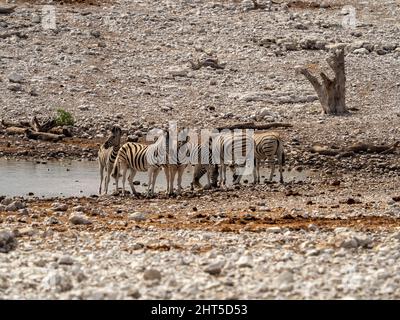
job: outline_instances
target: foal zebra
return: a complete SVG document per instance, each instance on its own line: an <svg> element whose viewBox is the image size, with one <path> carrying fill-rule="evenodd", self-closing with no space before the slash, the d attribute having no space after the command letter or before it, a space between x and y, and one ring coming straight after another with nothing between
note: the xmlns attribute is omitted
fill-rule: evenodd
<svg viewBox="0 0 400 320"><path fill-rule="evenodd" d="M102 191L103 178L104 170L106 170L105 187L104 185L105 192L107 195L110 177L114 164L118 151L120 147L120 143L122 132L121 128L117 126L114 126L111 131L111 135L103 145L101 145L98 154L98 159L100 174L100 178L99 195Z"/></svg>
<svg viewBox="0 0 400 320"><path fill-rule="evenodd" d="M148 186L147 195L154 194L155 183L158 175L162 167L166 162L167 152L168 133L165 132L159 137L155 143L148 145L137 143L128 142L123 145L118 152L114 165L113 172L113 176L116 182L116 191L118 192L119 171L122 171L122 191L125 196L125 184L127 171L129 169L131 173L128 178L129 183L133 194L137 194L133 184L133 179L137 171L141 171L143 172L148 171Z"/></svg>

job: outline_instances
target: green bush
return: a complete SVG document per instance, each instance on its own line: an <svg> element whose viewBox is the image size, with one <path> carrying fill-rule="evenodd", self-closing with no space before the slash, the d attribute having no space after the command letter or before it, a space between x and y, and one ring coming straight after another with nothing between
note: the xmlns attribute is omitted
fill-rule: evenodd
<svg viewBox="0 0 400 320"><path fill-rule="evenodd" d="M71 113L68 112L62 109L58 109L57 112L56 120L56 124L59 126L70 126L74 125L74 119Z"/></svg>

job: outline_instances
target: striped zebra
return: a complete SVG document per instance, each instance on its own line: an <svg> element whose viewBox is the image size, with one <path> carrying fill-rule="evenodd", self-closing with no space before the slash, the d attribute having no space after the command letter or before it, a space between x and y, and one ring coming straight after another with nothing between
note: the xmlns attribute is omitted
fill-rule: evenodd
<svg viewBox="0 0 400 320"><path fill-rule="evenodd" d="M202 187L199 181L201 175L207 173L208 186L211 186L211 174L213 165L212 162L212 154L210 146L208 143L197 143L188 141L180 150L185 163L190 164L194 166L194 173L198 171L200 168L204 170L204 173L200 175L198 179L193 174L193 179L191 183L191 190L194 190L194 185L201 188Z"/></svg>
<svg viewBox="0 0 400 320"><path fill-rule="evenodd" d="M272 181L274 175L275 167L275 155L277 158L279 166L280 178L280 182L283 183L283 166L285 163L285 155L282 141L279 134L271 132L266 132L264 133L257 133L254 135L255 149L255 167L253 170L254 183L260 183L260 162L268 159L271 164L271 172L269 180Z"/></svg>
<svg viewBox="0 0 400 320"><path fill-rule="evenodd" d="M183 140L179 140L177 141L173 139L169 142L168 146L169 146L168 152L167 163L163 167L165 172L167 183L167 195L171 196L174 192L174 184L176 173L177 175L177 194L180 194L182 189L182 178L184 171L188 164L187 157L188 142L189 136L185 136L187 137ZM179 134L182 135L186 133L182 130Z"/></svg>
<svg viewBox="0 0 400 320"><path fill-rule="evenodd" d="M269 163L271 163L271 171L269 181L272 181L274 175L275 167L275 155L277 158L279 166L280 178L280 182L283 183L283 176L282 172L283 170L282 166L284 165L285 161L285 155L282 141L278 133L272 132L265 132L263 133L255 133L254 136L254 163L253 172L254 184L260 183L260 165L262 161L268 160ZM235 174L236 181L240 181L240 176Z"/></svg>
<svg viewBox="0 0 400 320"><path fill-rule="evenodd" d="M226 184L226 168L229 166L233 172L236 167L243 167L250 162L253 163L254 151L254 145L253 134L246 131L244 132L241 131L237 132L222 132L212 138L212 143L213 163L216 163L220 165L220 185L225 186ZM236 183L235 176L234 177L234 183Z"/></svg>
<svg viewBox="0 0 400 320"><path fill-rule="evenodd" d="M168 132L163 132L158 138L155 143L148 145L137 143L128 142L123 145L118 152L114 165L113 173L116 183L116 191L118 191L119 172L122 172L122 191L125 196L125 184L127 171L130 170L130 174L128 180L133 194L137 194L133 184L133 179L137 171L148 172L148 186L147 195L154 194L154 189L157 177L163 165L167 164L167 155L169 135Z"/></svg>
<svg viewBox="0 0 400 320"><path fill-rule="evenodd" d="M107 194L110 177L114 164L118 151L120 147L120 143L122 132L121 128L117 126L114 126L111 131L111 134L105 143L101 145L98 154L98 159L100 174L100 179L99 194L103 193L102 192L102 188L104 173L106 170L106 177L104 183L105 194Z"/></svg>

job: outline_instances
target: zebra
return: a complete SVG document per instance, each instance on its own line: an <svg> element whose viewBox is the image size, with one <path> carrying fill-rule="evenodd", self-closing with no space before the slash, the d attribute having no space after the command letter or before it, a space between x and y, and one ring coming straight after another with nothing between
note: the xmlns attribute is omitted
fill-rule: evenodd
<svg viewBox="0 0 400 320"><path fill-rule="evenodd" d="M212 139L212 150L214 162L220 164L220 186L226 186L226 168L229 166L233 172L236 167L246 165L250 159L251 162L254 155L254 144L253 135L247 131L241 132L222 132L220 133ZM234 176L234 183L237 183Z"/></svg>
<svg viewBox="0 0 400 320"><path fill-rule="evenodd" d="M174 191L174 184L176 173L177 175L177 194L180 194L182 189L182 178L184 171L188 164L188 162L186 158L188 146L189 137L187 134L184 140L177 139L178 141L172 140L172 148L170 148L171 144L169 142L168 156L167 160L167 164L163 165L166 177L167 183L167 195L169 196L173 195ZM182 135L186 134L186 130L182 130L179 134Z"/></svg>
<svg viewBox="0 0 400 320"><path fill-rule="evenodd" d="M193 178L191 184L191 190L194 190L194 185L201 188L202 186L199 181L200 177L207 172L207 179L208 183L207 186L211 186L212 168L214 167L212 163L212 154L210 144L204 143L188 142L184 145L184 147L180 149L184 151L180 153L182 153L185 157L185 162L188 164L194 165ZM204 172L196 178L196 173L200 169L204 170Z"/></svg>
<svg viewBox="0 0 400 320"><path fill-rule="evenodd" d="M106 171L106 176L104 184L105 194L107 194L110 177L114 164L118 151L120 147L120 143L122 132L121 128L118 126L114 126L111 131L111 134L105 143L101 145L98 154L98 159L100 174L100 178L99 195L102 191L103 178L104 170Z"/></svg>
<svg viewBox="0 0 400 320"><path fill-rule="evenodd" d="M147 196L154 194L155 183L162 166L166 164L169 135L168 132L163 132L158 138L155 143L148 145L138 143L128 142L123 145L118 152L114 165L113 172L113 176L116 182L116 192L118 192L119 171L122 171L122 192L125 196L125 188L126 174L129 168L131 173L128 178L129 183L133 194L137 194L133 184L133 179L137 171L148 172L148 185Z"/></svg>
<svg viewBox="0 0 400 320"><path fill-rule="evenodd" d="M272 181L274 175L275 167L275 156L277 156L279 166L280 178L280 182L283 183L283 175L282 173L283 169L282 167L285 163L285 155L282 141L278 133L272 132L265 132L263 133L255 133L254 136L254 161L253 172L254 184L260 183L260 165L261 161L269 160L271 164L271 171L269 181ZM234 178L236 181L240 181L240 176L236 174Z"/></svg>

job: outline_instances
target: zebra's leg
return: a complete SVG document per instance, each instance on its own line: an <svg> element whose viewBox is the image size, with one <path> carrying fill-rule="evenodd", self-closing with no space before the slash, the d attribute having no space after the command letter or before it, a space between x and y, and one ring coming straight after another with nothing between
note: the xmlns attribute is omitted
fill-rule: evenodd
<svg viewBox="0 0 400 320"><path fill-rule="evenodd" d="M258 164L258 160L256 159L254 159L253 174L253 183L254 185L258 183L257 168Z"/></svg>
<svg viewBox="0 0 400 320"><path fill-rule="evenodd" d="M207 184L211 189L211 170L212 168L209 164L206 169L207 169Z"/></svg>
<svg viewBox="0 0 400 320"><path fill-rule="evenodd" d="M280 179L280 183L283 183L284 182L283 177L283 158L282 154L281 154L278 160L279 160L279 165Z"/></svg>
<svg viewBox="0 0 400 320"><path fill-rule="evenodd" d="M223 163L221 163L221 186L225 186L226 182L226 165Z"/></svg>
<svg viewBox="0 0 400 320"><path fill-rule="evenodd" d="M261 160L257 160L256 168L257 172L257 183L260 184L260 180L261 180L260 176L260 172Z"/></svg>
<svg viewBox="0 0 400 320"><path fill-rule="evenodd" d="M183 166L179 166L178 170L177 185L177 194L180 194L182 190L182 178L184 171L186 167L186 165L181 165Z"/></svg>
<svg viewBox="0 0 400 320"><path fill-rule="evenodd" d="M163 168L165 173L166 179L167 190L166 191L166 195L169 195L170 189L170 182L169 184L170 178L170 173L171 175L170 168L167 166L166 166Z"/></svg>
<svg viewBox="0 0 400 320"><path fill-rule="evenodd" d="M173 195L174 193L174 184L175 176L177 172L177 170L176 166L171 166L170 169L171 170L170 173L170 179L169 183L170 181L169 192L169 196Z"/></svg>
<svg viewBox="0 0 400 320"><path fill-rule="evenodd" d="M154 172L153 173L152 181L151 194L154 195L154 192L156 180L159 173L161 169L162 168L155 168Z"/></svg>
<svg viewBox="0 0 400 320"><path fill-rule="evenodd" d="M105 182L105 194L109 193L108 192L108 188L110 180L111 172L112 174L113 166L109 164L108 163L107 168Z"/></svg>
<svg viewBox="0 0 400 320"><path fill-rule="evenodd" d="M103 177L104 169L103 165L99 162L100 178L99 194L101 194L102 190Z"/></svg>
<svg viewBox="0 0 400 320"><path fill-rule="evenodd" d="M193 179L191 185L191 189L193 192L195 186L197 188L202 188L202 186L200 182L200 178L202 177L203 169L203 165L199 163L197 164L195 164L193 168Z"/></svg>
<svg viewBox="0 0 400 320"><path fill-rule="evenodd" d="M120 172L119 174L119 169L118 169L114 177L115 183L115 193L118 194L118 187ZM119 166L117 163L118 167L116 168L119 168Z"/></svg>
<svg viewBox="0 0 400 320"><path fill-rule="evenodd" d="M132 192L133 195L136 195L137 193L134 187L133 180L136 173L136 170L132 169L130 171L130 175L128 177L128 181L130 185Z"/></svg>
<svg viewBox="0 0 400 320"><path fill-rule="evenodd" d="M272 181L274 175L275 167L275 160L276 159L272 158L271 171L270 177L269 181Z"/></svg>
<svg viewBox="0 0 400 320"><path fill-rule="evenodd" d="M150 192L152 184L153 173L155 169L155 167L154 166L150 166L148 170L148 181L147 196L150 196Z"/></svg>
<svg viewBox="0 0 400 320"><path fill-rule="evenodd" d="M123 164L121 169L122 173L122 196L125 196L125 186L126 176L128 168L126 164Z"/></svg>

